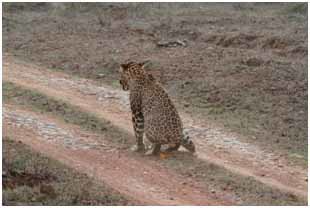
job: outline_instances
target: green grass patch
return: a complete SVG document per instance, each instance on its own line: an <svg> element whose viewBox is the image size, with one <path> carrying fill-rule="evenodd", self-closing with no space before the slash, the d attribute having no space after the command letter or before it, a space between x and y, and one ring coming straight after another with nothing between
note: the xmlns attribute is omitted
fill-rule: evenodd
<svg viewBox="0 0 310 208"><path fill-rule="evenodd" d="M289 4L285 10L290 14L298 14L307 15L308 13L308 7L307 3L292 3L290 4Z"/></svg>

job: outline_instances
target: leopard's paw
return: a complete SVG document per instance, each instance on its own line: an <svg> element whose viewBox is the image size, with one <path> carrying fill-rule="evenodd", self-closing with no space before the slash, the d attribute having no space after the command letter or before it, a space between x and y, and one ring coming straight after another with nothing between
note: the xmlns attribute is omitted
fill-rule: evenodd
<svg viewBox="0 0 310 208"><path fill-rule="evenodd" d="M130 149L131 151L136 152L145 152L145 146L143 145L138 145L137 144L133 145Z"/></svg>

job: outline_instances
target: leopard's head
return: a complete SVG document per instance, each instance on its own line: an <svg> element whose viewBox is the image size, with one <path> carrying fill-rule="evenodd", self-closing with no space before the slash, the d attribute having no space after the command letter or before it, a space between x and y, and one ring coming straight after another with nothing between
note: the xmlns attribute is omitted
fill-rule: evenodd
<svg viewBox="0 0 310 208"><path fill-rule="evenodd" d="M130 83L134 81L135 80L145 77L146 73L147 74L144 69L144 67L146 64L146 62L139 63L135 62L127 62L129 63L121 64L120 67L120 83L122 87L125 91L129 90L130 86Z"/></svg>

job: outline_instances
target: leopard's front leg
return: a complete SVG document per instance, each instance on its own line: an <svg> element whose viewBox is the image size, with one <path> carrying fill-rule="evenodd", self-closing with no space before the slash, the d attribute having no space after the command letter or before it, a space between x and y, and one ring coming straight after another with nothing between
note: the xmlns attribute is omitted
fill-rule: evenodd
<svg viewBox="0 0 310 208"><path fill-rule="evenodd" d="M136 143L131 149L131 150L136 151L145 151L145 147L143 142L144 126L144 116L142 110L142 103L141 90L139 86L140 85L138 85L133 88L135 89L130 90L130 103L132 114L132 118L133 126L135 134L136 139Z"/></svg>
<svg viewBox="0 0 310 208"><path fill-rule="evenodd" d="M132 151L143 152L145 151L145 146L143 142L144 126L144 118L142 112L138 112L134 113L133 111L132 118L133 126L135 134L136 140L136 144L132 147L131 148Z"/></svg>

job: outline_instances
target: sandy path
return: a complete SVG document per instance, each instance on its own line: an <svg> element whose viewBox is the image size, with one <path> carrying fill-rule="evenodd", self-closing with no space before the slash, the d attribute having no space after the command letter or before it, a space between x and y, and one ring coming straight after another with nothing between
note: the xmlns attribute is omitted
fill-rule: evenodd
<svg viewBox="0 0 310 208"><path fill-rule="evenodd" d="M267 152L254 145L240 141L237 134L228 133L223 130L216 127L206 121L199 120L185 113L181 113L184 124L190 136L197 145L197 154L199 158L213 162L241 175L252 176L256 179L268 185L281 189L281 190L294 193L300 196L307 197L307 168L296 166L290 166L285 158L281 154ZM85 111L94 113L99 117L109 120L115 125L131 133L132 133L130 114L128 103L128 97L127 93L120 90L116 90L108 86L103 85L99 86L90 80L78 78L73 78L69 75L57 72L50 73L52 71L19 61L9 56L4 56L4 70L3 74L4 80L10 81L22 86L39 91L48 95L65 101L72 104L80 107Z"/></svg>
<svg viewBox="0 0 310 208"><path fill-rule="evenodd" d="M104 136L81 131L77 126L69 125L44 115L37 115L36 113L23 110L11 105L5 105L3 110L4 124L4 135L31 146L35 150L60 161L67 165L96 179L103 182L124 194L138 201L139 204L158 205L228 205L233 203L227 198L225 199L218 195L210 193L202 188L199 184L189 178L182 177L168 170L163 168L155 162L141 157L129 156L126 152L114 148L105 140Z"/></svg>

